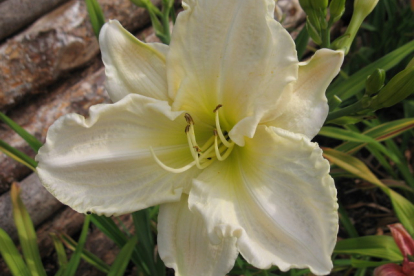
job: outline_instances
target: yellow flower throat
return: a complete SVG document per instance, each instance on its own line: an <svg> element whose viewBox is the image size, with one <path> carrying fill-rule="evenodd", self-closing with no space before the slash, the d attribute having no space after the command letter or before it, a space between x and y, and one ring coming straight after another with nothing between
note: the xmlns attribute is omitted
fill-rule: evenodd
<svg viewBox="0 0 414 276"><path fill-rule="evenodd" d="M199 169L203 169L213 163L215 159L222 161L228 157L234 148L234 144L228 136L227 132L223 133L220 126L219 114L219 110L222 106L220 103L214 110L216 127L213 132L213 136L209 139L201 146L198 145L194 130L194 123L193 119L189 113L185 113L184 117L187 123L185 130L189 147L194 161L183 167L179 168L172 168L164 164L155 154L152 148L150 148L154 160L165 170L175 173L180 173L192 168L195 164Z"/></svg>

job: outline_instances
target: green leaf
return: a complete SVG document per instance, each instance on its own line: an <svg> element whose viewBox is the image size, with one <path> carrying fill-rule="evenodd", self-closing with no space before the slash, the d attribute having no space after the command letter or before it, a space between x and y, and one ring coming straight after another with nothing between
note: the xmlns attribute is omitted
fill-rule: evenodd
<svg viewBox="0 0 414 276"><path fill-rule="evenodd" d="M32 135L30 134L24 129L16 123L11 119L1 112L0 113L0 120L4 122L21 137L26 141L33 150L37 153L42 144L39 140Z"/></svg>
<svg viewBox="0 0 414 276"><path fill-rule="evenodd" d="M85 245L88 232L89 225L91 217L88 214L85 218L78 244L73 255L72 256L68 264L67 263L67 268L62 275L67 276L71 276L75 275L79 264L84 246Z"/></svg>
<svg viewBox="0 0 414 276"><path fill-rule="evenodd" d="M65 268L68 262L65 249L63 244L61 240L59 239L55 233L49 233L53 241L55 249L57 253L59 267L61 268Z"/></svg>
<svg viewBox="0 0 414 276"><path fill-rule="evenodd" d="M107 217L92 214L91 217L93 223L107 236L117 244L121 248L127 243L128 239L124 233L120 231L118 227L113 220ZM147 275L151 275L148 267L145 262L145 257L143 256L143 252L135 249L132 256L132 261L137 265L139 269Z"/></svg>
<svg viewBox="0 0 414 276"><path fill-rule="evenodd" d="M127 241L128 239L123 232L120 231L118 227L111 218L95 215L97 214L91 214L91 222L97 226L103 233L116 243L119 247L123 247Z"/></svg>
<svg viewBox="0 0 414 276"><path fill-rule="evenodd" d="M10 193L13 207L13 215L17 230L21 247L22 247L23 254L30 272L34 276L46 275L40 256L35 229L28 213L20 197L20 187L15 183L12 184Z"/></svg>
<svg viewBox="0 0 414 276"><path fill-rule="evenodd" d="M306 27L303 27L301 31L299 33L295 40L295 42L297 53L298 59L301 60L308 44L309 39L309 35Z"/></svg>
<svg viewBox="0 0 414 276"><path fill-rule="evenodd" d="M400 251L393 238L389 236L365 236L363 237L351 238L344 240L338 241L334 249L334 253L351 254L355 254L368 256L386 259L390 261L402 261L403 257Z"/></svg>
<svg viewBox="0 0 414 276"><path fill-rule="evenodd" d="M340 125L340 126L345 125L352 125L357 123L360 122L376 118L376 116L372 115L360 115L356 116L343 116L336 119L330 120L325 122L325 124L329 124Z"/></svg>
<svg viewBox="0 0 414 276"><path fill-rule="evenodd" d="M110 269L110 266L108 265L97 256L92 253L84 248L83 248L81 256L83 260L90 264L96 268L104 273L108 273ZM58 236L62 241L65 245L68 248L73 251L75 251L77 247L78 243L65 233L63 233Z"/></svg>
<svg viewBox="0 0 414 276"><path fill-rule="evenodd" d="M373 138L364 134L359 133L352 131L340 128L334 127L323 127L318 134L324 136L336 139L347 141L367 143L371 144L373 146L381 152L388 156L395 164L400 162L398 157Z"/></svg>
<svg viewBox="0 0 414 276"><path fill-rule="evenodd" d="M2 152L16 161L26 166L32 170L36 172L37 162L22 152L11 146L2 140L0 140L0 151Z"/></svg>
<svg viewBox="0 0 414 276"><path fill-rule="evenodd" d="M405 69L400 72L390 80L384 88L380 90L376 96L372 98L372 102L370 108L374 109L378 109L386 107L390 107L400 102L406 98L414 92L414 66Z"/></svg>
<svg viewBox="0 0 414 276"><path fill-rule="evenodd" d="M339 215L339 219L342 224L345 228L348 234L351 238L354 238L359 236L357 231L355 227L352 223L348 216L348 215L345 209L342 205L343 204L339 204L339 210L338 208Z"/></svg>
<svg viewBox="0 0 414 276"><path fill-rule="evenodd" d="M157 262L158 265L161 265L161 268L157 268L153 258L154 254L154 245L151 231L150 226L151 220L150 222L149 211L147 208L143 210L137 211L132 214L135 230L135 235L137 236L139 243L139 247L136 249L143 252L143 260L147 266L150 270L151 274L155 276L158 275L157 271L165 271L165 267L161 261Z"/></svg>
<svg viewBox="0 0 414 276"><path fill-rule="evenodd" d="M327 91L327 97L329 100L329 106L331 111L336 108L338 104L333 102L333 98L335 95L344 100L348 99L364 89L366 79L375 69L380 68L384 69L386 71L392 68L414 51L414 40L395 50L360 70L345 80L339 80L335 81L332 85L330 85Z"/></svg>
<svg viewBox="0 0 414 276"><path fill-rule="evenodd" d="M0 227L0 252L4 260L11 272L15 276L31 276L30 272L13 242L7 233Z"/></svg>
<svg viewBox="0 0 414 276"><path fill-rule="evenodd" d="M99 4L96 0L85 0L91 23L93 29L96 37L99 41L99 34L102 27L105 23L105 19L101 8Z"/></svg>
<svg viewBox="0 0 414 276"><path fill-rule="evenodd" d="M384 261L380 262L374 261L361 260L359 259L351 258L351 263L352 267L356 268L360 268L377 267L386 264L390 263L390 261Z"/></svg>
<svg viewBox="0 0 414 276"><path fill-rule="evenodd" d="M379 187L389 196L393 206L395 212L400 221L411 235L414 235L414 205L409 201L405 198L399 194L382 183L368 168L363 162L356 158L352 156L342 152L333 149L327 148L323 148L324 154L323 152L324 157L330 161L330 162L362 179L363 179Z"/></svg>
<svg viewBox="0 0 414 276"><path fill-rule="evenodd" d="M135 236L127 242L117 256L114 262L111 267L110 272L109 270L108 276L123 276L129 262L135 246L137 242L137 236Z"/></svg>
<svg viewBox="0 0 414 276"><path fill-rule="evenodd" d="M363 134L372 138L378 141L383 141L397 136L413 128L414 128L414 118L407 118L385 123L375 127L363 132ZM336 147L336 150L348 153L353 153L364 147L368 143L354 142L346 142Z"/></svg>

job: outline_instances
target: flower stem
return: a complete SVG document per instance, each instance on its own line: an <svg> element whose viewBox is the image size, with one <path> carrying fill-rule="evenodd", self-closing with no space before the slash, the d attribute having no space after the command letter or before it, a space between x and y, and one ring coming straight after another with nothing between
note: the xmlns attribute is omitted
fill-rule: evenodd
<svg viewBox="0 0 414 276"><path fill-rule="evenodd" d="M359 101L346 107L329 113L326 120L327 122L338 118L352 114L361 111L363 108L364 110L365 102L363 101Z"/></svg>

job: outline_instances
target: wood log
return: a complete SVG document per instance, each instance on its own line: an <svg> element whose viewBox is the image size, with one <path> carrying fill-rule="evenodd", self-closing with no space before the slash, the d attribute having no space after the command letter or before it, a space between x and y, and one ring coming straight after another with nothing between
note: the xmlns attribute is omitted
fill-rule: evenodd
<svg viewBox="0 0 414 276"><path fill-rule="evenodd" d="M44 0L40 1L24 0L17 1L15 0L8 0L4 1L0 1L0 14L2 15L0 18L0 41L7 37L25 27L37 19L44 14L52 10L59 5L69 0Z"/></svg>
<svg viewBox="0 0 414 276"><path fill-rule="evenodd" d="M44 141L48 127L58 118L67 113L74 112L82 114L86 114L90 105L109 101L103 87L104 77L102 72L100 76L91 77L100 67L102 71L102 62L96 57L90 67L86 70L73 75L67 79L63 83L52 88L50 94L42 95L36 99L18 109L15 109L8 115L30 133L42 141ZM0 194L9 190L10 184L14 181L18 181L31 172L30 170L3 154L0 154ZM0 133L0 138L25 153L34 158L35 154L30 148L25 141L20 138L15 132L1 124L3 130Z"/></svg>
<svg viewBox="0 0 414 276"><path fill-rule="evenodd" d="M31 27L0 46L0 110L4 111L30 95L47 92L46 86L50 85L67 72L85 65L99 54L99 46L92 30L84 1L72 0L36 21ZM107 19L117 18L129 31L134 31L149 23L149 17L144 9L136 7L128 0L99 0ZM162 0L153 0L155 4L159 4Z"/></svg>

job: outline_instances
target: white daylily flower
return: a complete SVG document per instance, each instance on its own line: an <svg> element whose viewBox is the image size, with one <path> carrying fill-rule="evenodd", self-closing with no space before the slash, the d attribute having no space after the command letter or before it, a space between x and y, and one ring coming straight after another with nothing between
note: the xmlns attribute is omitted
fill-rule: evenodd
<svg viewBox="0 0 414 276"><path fill-rule="evenodd" d="M107 78L106 88L114 103L92 106L88 120L77 114L69 114L59 119L49 130L46 143L39 151L37 171L45 187L61 201L79 212L91 212L108 216L128 213L160 203L158 250L166 265L175 269L177 275L224 275L231 269L239 251L250 264L264 269L276 264L281 270L308 267L316 274L328 274L332 266L330 256L335 245L338 226L336 192L327 161L323 159L321 149L310 141L318 132L327 115L328 107L324 94L328 85L338 72L343 60L343 53L325 49L317 51L311 60L298 63L294 43L289 35L273 18L274 0L188 0L183 3L185 10L179 14L170 46L142 43L130 34L116 21L111 21L102 28L100 42Z"/></svg>

